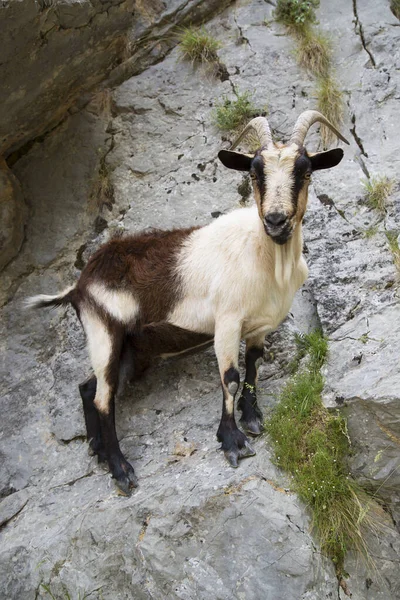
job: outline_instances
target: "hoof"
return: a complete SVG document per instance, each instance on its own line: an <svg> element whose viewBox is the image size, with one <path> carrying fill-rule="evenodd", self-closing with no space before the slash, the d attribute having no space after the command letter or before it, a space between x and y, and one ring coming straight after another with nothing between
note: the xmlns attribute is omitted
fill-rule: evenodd
<svg viewBox="0 0 400 600"><path fill-rule="evenodd" d="M116 479L116 484L119 490L123 495L128 496L132 494L133 489L138 488L138 481L132 469L132 473L124 476L122 478Z"/></svg>
<svg viewBox="0 0 400 600"><path fill-rule="evenodd" d="M224 454L228 462L233 468L237 468L239 459L248 457L253 456L256 454L255 450L253 449L248 440L246 440L241 448L234 448L224 451Z"/></svg>
<svg viewBox="0 0 400 600"><path fill-rule="evenodd" d="M260 420L259 419L255 419L247 421L246 421L242 418L241 420L240 418L240 423L244 431L249 434L253 436L259 436L263 432L263 428Z"/></svg>
<svg viewBox="0 0 400 600"><path fill-rule="evenodd" d="M112 470L112 475L116 482L116 484L122 494L130 496L134 488L138 487L138 481L133 468L126 460L120 462L118 466Z"/></svg>

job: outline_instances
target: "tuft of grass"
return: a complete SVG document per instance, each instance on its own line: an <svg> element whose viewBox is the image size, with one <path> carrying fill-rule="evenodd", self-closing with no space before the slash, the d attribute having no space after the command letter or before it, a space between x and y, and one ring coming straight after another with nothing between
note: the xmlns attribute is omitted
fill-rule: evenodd
<svg viewBox="0 0 400 600"><path fill-rule="evenodd" d="M275 20L290 28L297 30L301 30L308 25L316 22L315 9L319 7L319 0L277 0L276 7L274 13Z"/></svg>
<svg viewBox="0 0 400 600"><path fill-rule="evenodd" d="M368 558L368 551L363 530L364 525L372 525L370 514L372 502L349 475L346 460L349 450L349 440L345 418L338 414L333 414L324 407L321 398L324 382L320 370L327 357L327 340L320 330L296 339L300 358L307 357L306 364L291 378L282 391L277 405L271 417L266 424L275 452L277 465L291 474L293 479L293 488L312 511L312 526L319 540L323 551L334 562L339 582L344 576L344 559L349 548L354 548Z"/></svg>
<svg viewBox="0 0 400 600"><path fill-rule="evenodd" d="M365 239L370 239L375 236L378 232L379 228L379 225L371 225L371 226L367 228L362 232Z"/></svg>
<svg viewBox="0 0 400 600"><path fill-rule="evenodd" d="M362 182L366 192L366 199L369 207L376 210L381 213L385 213L387 200L393 189L394 181L385 176L379 176L366 179Z"/></svg>
<svg viewBox="0 0 400 600"><path fill-rule="evenodd" d="M391 252L393 257L393 261L396 268L397 274L397 279L400 280L400 250L398 241L399 233L395 231L386 231L386 237L388 242L389 248Z"/></svg>
<svg viewBox="0 0 400 600"><path fill-rule="evenodd" d="M231 100L225 97L221 102L216 104L215 110L213 116L213 121L219 130L227 132L233 132L245 126L248 120L254 117L257 111L252 101L250 92L244 92L244 94L236 93L236 100Z"/></svg>
<svg viewBox="0 0 400 600"><path fill-rule="evenodd" d="M207 66L213 63L219 63L217 51L221 48L222 44L212 36L202 27L198 29L191 27L183 28L179 34L179 40L180 42L179 49L183 58L190 61L194 64L198 64Z"/></svg>
<svg viewBox="0 0 400 600"><path fill-rule="evenodd" d="M396 17L396 18L400 19L400 0L391 0L390 4L390 8L392 12Z"/></svg>
<svg viewBox="0 0 400 600"><path fill-rule="evenodd" d="M332 51L330 40L326 36L311 28L305 28L298 40L296 53L298 62L301 66L317 77L327 77L330 71Z"/></svg>
<svg viewBox="0 0 400 600"><path fill-rule="evenodd" d="M317 89L317 110L321 112L335 127L339 129L342 120L344 109L343 93L333 75L329 74L319 79ZM321 135L324 147L327 147L330 143L334 141L336 137L334 133L324 125L321 125Z"/></svg>

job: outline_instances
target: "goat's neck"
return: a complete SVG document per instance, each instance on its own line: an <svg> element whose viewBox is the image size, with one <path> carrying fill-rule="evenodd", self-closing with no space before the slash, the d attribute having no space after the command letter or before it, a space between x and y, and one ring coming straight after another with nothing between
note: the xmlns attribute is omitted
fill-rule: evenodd
<svg viewBox="0 0 400 600"><path fill-rule="evenodd" d="M279 287L283 287L289 283L298 267L302 256L303 240L301 222L296 227L291 238L282 246L276 244L264 233L268 258L273 261L273 270L276 282Z"/></svg>

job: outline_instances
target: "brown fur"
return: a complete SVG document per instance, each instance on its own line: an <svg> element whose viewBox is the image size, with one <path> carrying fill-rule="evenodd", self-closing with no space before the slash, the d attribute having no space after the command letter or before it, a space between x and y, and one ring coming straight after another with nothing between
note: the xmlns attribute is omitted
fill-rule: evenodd
<svg viewBox="0 0 400 600"><path fill-rule="evenodd" d="M175 272L177 255L184 241L196 227L166 231L154 230L136 235L111 240L99 249L90 259L83 271L77 285L78 297L87 299L86 289L89 284L98 281L102 282L111 289L133 291L139 302L141 311L140 316L142 324L163 321L180 296L180 283ZM104 313L99 307L95 307L100 313Z"/></svg>

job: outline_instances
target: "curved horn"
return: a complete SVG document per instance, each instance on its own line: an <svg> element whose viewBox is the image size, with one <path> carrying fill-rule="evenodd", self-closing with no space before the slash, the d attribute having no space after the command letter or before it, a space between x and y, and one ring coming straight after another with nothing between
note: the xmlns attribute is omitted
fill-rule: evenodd
<svg viewBox="0 0 400 600"><path fill-rule="evenodd" d="M332 131L333 131L338 138L347 144L350 144L333 125L319 112L315 110L306 110L298 118L295 124L289 143L294 143L300 146L304 143L305 138L309 129L314 123L319 122L327 126Z"/></svg>
<svg viewBox="0 0 400 600"><path fill-rule="evenodd" d="M267 119L264 117L257 117L252 119L238 137L234 141L231 146L231 150L235 148L240 142L249 132L252 128L256 133L262 146L269 146L273 144L272 135Z"/></svg>

